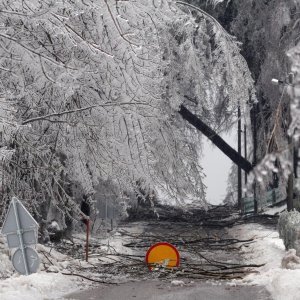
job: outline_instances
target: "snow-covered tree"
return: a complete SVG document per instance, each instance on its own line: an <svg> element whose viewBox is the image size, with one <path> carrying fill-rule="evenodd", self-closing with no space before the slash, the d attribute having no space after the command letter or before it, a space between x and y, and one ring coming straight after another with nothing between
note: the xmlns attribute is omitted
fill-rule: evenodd
<svg viewBox="0 0 300 300"><path fill-rule="evenodd" d="M299 194L300 188L300 179L299 181L300 175L299 165L300 151L300 46L299 44L288 52L292 62L292 71L294 75L293 78L293 84L289 86L289 91L291 95L292 101L290 107L290 117L291 119L289 127L288 132L293 141L294 149L292 149L295 153L294 160L295 158L294 165L294 170L296 173L297 179L296 177L295 186ZM290 171L292 168L293 163L289 163L291 164Z"/></svg>
<svg viewBox="0 0 300 300"><path fill-rule="evenodd" d="M111 181L120 192L137 189L137 182L143 183L144 189L158 190L179 201L189 198L204 204L204 187L202 183L202 170L198 163L201 146L201 136L177 114L180 105L184 104L213 127L230 127L233 114L239 102L244 107L253 95L252 80L246 63L239 53L238 44L233 37L229 36L215 19L194 7L183 2L146 0L136 1L89 0L85 1L45 1L3 0L0 5L1 14L0 49L0 92L12 112L3 124L8 130L3 130L3 142L14 155L4 170L2 192L6 201L13 193L28 202L37 215L45 220L51 203L64 215L73 210L72 183L76 182L81 185L85 194L93 194L99 179Z"/></svg>

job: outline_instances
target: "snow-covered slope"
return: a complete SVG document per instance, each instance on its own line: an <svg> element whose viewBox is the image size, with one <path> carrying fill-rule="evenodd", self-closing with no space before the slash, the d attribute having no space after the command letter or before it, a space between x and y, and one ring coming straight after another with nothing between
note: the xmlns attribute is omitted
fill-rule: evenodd
<svg viewBox="0 0 300 300"><path fill-rule="evenodd" d="M255 237L257 241L248 247L242 249L244 257L247 261L247 263L264 263L265 265L260 268L258 273L250 274L241 281L232 281L232 284L264 285L271 294L274 300L295 300L299 299L300 291L300 269L286 269L281 266L282 259L286 256L286 252L283 242L279 237L278 232L274 229L270 229L258 224L248 224L235 227L230 231L234 236L238 235L239 237L248 238Z"/></svg>

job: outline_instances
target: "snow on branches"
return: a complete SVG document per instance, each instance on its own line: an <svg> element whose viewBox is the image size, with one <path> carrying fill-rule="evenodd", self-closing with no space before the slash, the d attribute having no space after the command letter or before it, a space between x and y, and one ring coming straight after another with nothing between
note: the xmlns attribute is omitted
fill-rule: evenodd
<svg viewBox="0 0 300 300"><path fill-rule="evenodd" d="M300 153L299 149L300 143L300 48L299 44L287 53L291 59L292 63L292 71L294 75L293 78L293 84L289 86L289 91L291 95L292 100L290 106L290 111L291 119L288 131L289 136L291 136L293 140L295 155L297 158L297 164L294 171L296 172L297 176L295 186L299 193L300 189L300 185L299 174L300 176L299 167L299 161Z"/></svg>
<svg viewBox="0 0 300 300"><path fill-rule="evenodd" d="M199 9L183 3L165 0L115 1L107 0L67 1L13 1L3 0L0 5L1 14L0 51L1 96L6 98L14 109L14 123L20 125L17 131L9 136L9 145L15 152L11 167L8 171L6 195L16 194L31 203L36 214L44 218L50 202L58 207L64 215L73 209L72 186L74 182L81 184L84 194L92 194L99 180L107 180L113 183L120 192L137 189L137 182L143 182L145 188L161 191L179 202L188 198L205 203L202 168L198 165L200 150L200 134L184 123L177 111L182 102L213 126L229 126L238 102L245 105L253 93L251 76L235 40L224 31L217 21Z"/></svg>

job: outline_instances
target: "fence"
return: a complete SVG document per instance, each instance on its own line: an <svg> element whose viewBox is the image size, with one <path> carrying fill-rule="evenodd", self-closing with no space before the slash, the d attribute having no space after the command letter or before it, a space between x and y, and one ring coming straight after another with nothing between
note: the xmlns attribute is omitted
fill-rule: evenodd
<svg viewBox="0 0 300 300"><path fill-rule="evenodd" d="M258 195L257 199L259 208L261 209L268 206L278 203L284 200L286 196L285 192L284 194L284 189L280 188L276 188L269 191L267 191L259 197ZM252 196L247 196L249 197L245 197L242 199L243 207L243 212L246 213L250 213L254 211L254 197Z"/></svg>

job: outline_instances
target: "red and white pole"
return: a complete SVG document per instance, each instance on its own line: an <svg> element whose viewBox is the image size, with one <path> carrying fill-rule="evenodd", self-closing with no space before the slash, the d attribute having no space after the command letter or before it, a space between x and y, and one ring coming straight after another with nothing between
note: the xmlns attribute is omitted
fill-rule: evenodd
<svg viewBox="0 0 300 300"><path fill-rule="evenodd" d="M85 246L86 250L86 262L88 262L89 245L89 239L90 223L90 219L88 218L86 218L86 248Z"/></svg>

